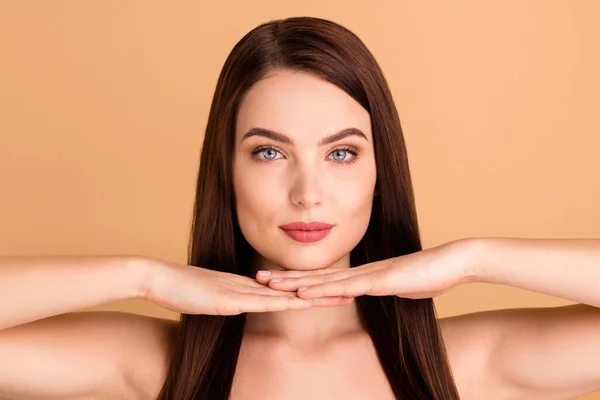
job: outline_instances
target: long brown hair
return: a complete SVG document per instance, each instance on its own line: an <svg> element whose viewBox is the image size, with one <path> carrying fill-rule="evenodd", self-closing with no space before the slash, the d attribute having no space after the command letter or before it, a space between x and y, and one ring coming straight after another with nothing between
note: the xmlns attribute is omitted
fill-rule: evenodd
<svg viewBox="0 0 600 400"><path fill-rule="evenodd" d="M350 254L351 267L416 252L422 249L405 143L397 111L386 80L374 57L358 37L346 28L329 20L311 17L295 17L264 23L251 30L235 45L225 62L217 83L209 114L200 162L188 257L188 264L251 277L252 249L241 233L236 217L232 179L232 156L236 113L242 97L251 86L274 70L287 69L312 73L336 85L350 95L370 113L376 162L378 194L374 199L370 223L363 238ZM458 400L459 396L452 376L432 299L411 299L394 296L358 296L356 300L362 322L371 337L380 361L397 399L429 399ZM172 347L167 378L158 398L164 400L227 400L230 395L242 339L245 317L244 313L231 316L182 314Z"/></svg>

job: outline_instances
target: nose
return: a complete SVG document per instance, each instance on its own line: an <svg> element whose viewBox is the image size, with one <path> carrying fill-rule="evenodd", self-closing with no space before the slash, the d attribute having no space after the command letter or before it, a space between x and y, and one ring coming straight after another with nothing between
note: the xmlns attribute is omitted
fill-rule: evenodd
<svg viewBox="0 0 600 400"><path fill-rule="evenodd" d="M305 208L310 208L321 203L323 195L322 185L323 171L319 171L318 165L297 165L294 176L291 180L292 184L290 191L290 200L294 205L301 206Z"/></svg>

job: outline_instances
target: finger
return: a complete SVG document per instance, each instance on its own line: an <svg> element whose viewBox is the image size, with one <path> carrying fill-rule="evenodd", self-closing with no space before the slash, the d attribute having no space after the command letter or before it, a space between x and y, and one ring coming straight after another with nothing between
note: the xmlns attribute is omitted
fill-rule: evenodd
<svg viewBox="0 0 600 400"><path fill-rule="evenodd" d="M265 284L274 289L285 291L295 291L299 288L304 287L308 287L323 283L342 280L355 276L370 274L382 269L382 266L371 266L370 268L360 269L353 268L341 270L327 274L294 278L287 278L278 281L277 278L270 280Z"/></svg>
<svg viewBox="0 0 600 400"><path fill-rule="evenodd" d="M301 287L313 286L319 284L332 281L345 279L354 275L355 272L348 270L338 272L312 276L307 276L295 278L286 278L282 280L276 280L282 278L277 278L270 280L267 284L270 288L282 291L295 291Z"/></svg>
<svg viewBox="0 0 600 400"><path fill-rule="evenodd" d="M257 271L256 276L256 280L260 282L266 282L273 278L297 278L309 276L317 276L347 271L351 271L357 273L361 273L380 268L384 266L384 265L381 261L371 263L349 268L325 268L314 270L276 270L264 271L266 270Z"/></svg>
<svg viewBox="0 0 600 400"><path fill-rule="evenodd" d="M264 283L273 278L295 278L333 273L341 271L350 270L357 272L364 272L367 270L376 270L387 265L387 260L382 260L380 261L373 262L350 268L324 268L312 270L263 270L257 271L255 275L257 281Z"/></svg>
<svg viewBox="0 0 600 400"><path fill-rule="evenodd" d="M248 277L240 275L231 274L232 276L227 278L226 282L229 284L240 285L248 286L253 287L260 287L265 285L263 284L265 283L259 282L255 279Z"/></svg>
<svg viewBox="0 0 600 400"><path fill-rule="evenodd" d="M265 271L257 271L256 276L256 281L263 283L267 282L273 278L287 278L309 276L325 274L335 272L341 270L345 270L339 268L335 269L327 268L322 269L301 271L303 270L291 270L281 271L277 270ZM262 274L267 273L269 274Z"/></svg>
<svg viewBox="0 0 600 400"><path fill-rule="evenodd" d="M319 284L312 286L310 286L306 289L297 291L298 297L309 299L313 299L319 297L342 296L378 295L387 295L392 293L386 293L384 289L377 287L377 279L371 274L363 274L348 278Z"/></svg>
<svg viewBox="0 0 600 400"><path fill-rule="evenodd" d="M236 293L245 294L267 295L274 296L295 296L295 293L290 291L283 291L271 288L265 285L260 285L260 287L236 287L232 290L236 292Z"/></svg>
<svg viewBox="0 0 600 400"><path fill-rule="evenodd" d="M264 290L253 288L247 288L240 290L236 291L237 293L246 294L268 295L273 296L282 296L289 297L298 298L297 294L294 292L283 291L271 289L268 287L263 287ZM312 299L314 306L319 306L323 307L341 305L346 305L352 302L353 297L333 296L335 297L327 297Z"/></svg>
<svg viewBox="0 0 600 400"><path fill-rule="evenodd" d="M350 274L347 276L374 272L386 268L389 264L388 260L383 260L354 267L344 268L327 268L316 271L272 271L271 278L293 279L306 277L330 275L335 274Z"/></svg>
<svg viewBox="0 0 600 400"><path fill-rule="evenodd" d="M291 296L276 296L249 294L239 294L233 299L240 304L239 307L240 313L247 312L268 312L289 310L307 309L313 307L313 301Z"/></svg>

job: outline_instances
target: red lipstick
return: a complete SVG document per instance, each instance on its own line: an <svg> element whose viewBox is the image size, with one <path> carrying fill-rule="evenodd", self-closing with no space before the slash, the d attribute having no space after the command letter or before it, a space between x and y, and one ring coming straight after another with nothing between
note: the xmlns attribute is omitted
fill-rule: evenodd
<svg viewBox="0 0 600 400"><path fill-rule="evenodd" d="M327 236L330 232L334 225L316 221L308 223L298 221L279 226L290 238L291 238L299 242L304 242L306 243L319 241Z"/></svg>

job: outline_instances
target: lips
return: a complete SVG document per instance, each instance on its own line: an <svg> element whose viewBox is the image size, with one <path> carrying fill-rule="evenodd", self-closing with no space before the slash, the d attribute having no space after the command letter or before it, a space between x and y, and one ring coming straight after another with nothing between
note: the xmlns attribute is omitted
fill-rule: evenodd
<svg viewBox="0 0 600 400"><path fill-rule="evenodd" d="M313 222L309 223L299 222L295 222L279 226L287 236L298 242L310 243L319 241L327 236L331 231L333 225L321 222Z"/></svg>
<svg viewBox="0 0 600 400"><path fill-rule="evenodd" d="M298 221L279 226L283 229L287 230L312 231L325 230L335 226L333 225L317 221L315 222L306 223Z"/></svg>

